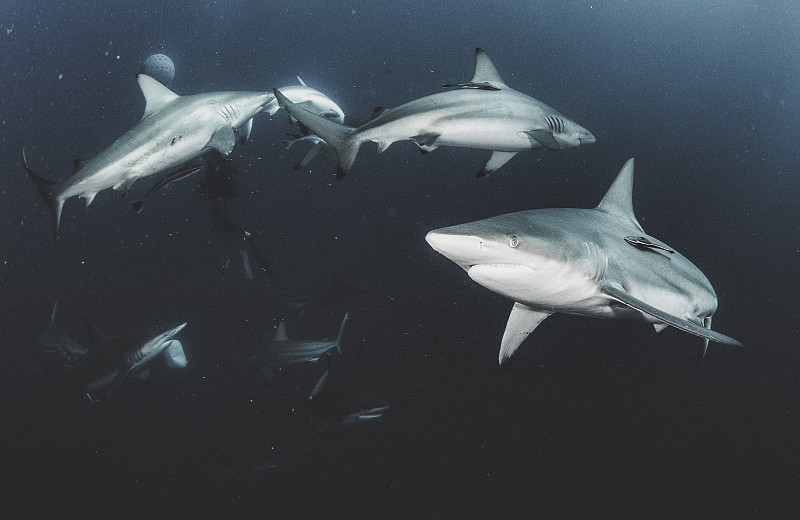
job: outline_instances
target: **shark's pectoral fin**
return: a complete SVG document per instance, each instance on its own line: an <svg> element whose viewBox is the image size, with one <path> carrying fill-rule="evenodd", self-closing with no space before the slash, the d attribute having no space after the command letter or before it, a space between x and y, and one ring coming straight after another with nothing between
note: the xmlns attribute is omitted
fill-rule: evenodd
<svg viewBox="0 0 800 520"><path fill-rule="evenodd" d="M541 145L550 150L560 150L560 145L553 135L551 130L547 129L536 129L523 132Z"/></svg>
<svg viewBox="0 0 800 520"><path fill-rule="evenodd" d="M251 118L235 132L238 138L238 143L243 146L249 139L252 129L253 123L253 119Z"/></svg>
<svg viewBox="0 0 800 520"><path fill-rule="evenodd" d="M293 170L297 170L306 167L313 159L326 145L325 141L320 140L315 142L309 150L304 156L293 168Z"/></svg>
<svg viewBox="0 0 800 520"><path fill-rule="evenodd" d="M656 308L634 297L619 287L613 286L608 286L603 288L603 292L609 296L630 307L644 313L691 334L716 342L736 346L744 346L740 342L732 338L709 329L699 324L678 317Z"/></svg>
<svg viewBox="0 0 800 520"><path fill-rule="evenodd" d="M223 156L228 156L232 151L236 143L236 136L234 130L230 126L224 125L216 131L208 142L207 146L215 149Z"/></svg>
<svg viewBox="0 0 800 520"><path fill-rule="evenodd" d="M516 302L512 308L501 343L501 347L499 355L499 361L500 365L505 364L511 357L522 343L535 328L543 321L553 313L549 312L535 310L523 304Z"/></svg>
<svg viewBox="0 0 800 520"><path fill-rule="evenodd" d="M507 163L512 158L518 153L516 152L493 151L488 160L476 175L478 177L482 177L497 170Z"/></svg>

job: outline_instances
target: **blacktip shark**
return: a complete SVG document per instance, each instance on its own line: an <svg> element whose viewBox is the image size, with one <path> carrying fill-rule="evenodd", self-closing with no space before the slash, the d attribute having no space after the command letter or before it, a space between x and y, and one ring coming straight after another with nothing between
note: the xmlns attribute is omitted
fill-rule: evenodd
<svg viewBox="0 0 800 520"><path fill-rule="evenodd" d="M343 110L325 94L308 86L298 75L297 77L299 85L292 85L280 88L281 93L297 106L301 107L318 116L344 125L345 117ZM284 143L287 150L292 144L304 141L311 142L312 146L302 159L294 165L293 169L297 170L304 167L322 150L326 147L325 141L318 136L309 133L308 128L301 124L302 136L291 136L295 138ZM282 108L275 98L264 109L271 116ZM290 114L290 123L297 123L296 119Z"/></svg>
<svg viewBox="0 0 800 520"><path fill-rule="evenodd" d="M411 140L424 152L429 152L440 146L465 147L492 151L492 155L477 174L482 176L499 169L518 152L543 148L551 150L558 150L595 142L593 134L547 105L507 86L486 53L478 47L475 52L475 69L473 78L468 82L443 85L457 89L426 96L391 109L377 110L371 120L356 128L345 126L313 114L276 89L275 94L277 102L295 118L334 148L337 156L337 178L341 179L352 166L362 142L372 141L378 144L377 152L381 153L396 141Z"/></svg>
<svg viewBox="0 0 800 520"><path fill-rule="evenodd" d="M97 391L105 390L104 397L108 397L119 388L129 375L146 377L149 363L162 353L166 353L171 367L184 367L186 362L181 343L173 338L187 326L186 321L176 326L172 326L155 334L149 333L138 333L108 338L99 337L96 330L92 330L90 342L96 344L87 355L85 361L79 368L78 380L90 400L94 402Z"/></svg>
<svg viewBox="0 0 800 520"><path fill-rule="evenodd" d="M273 369L308 362L316 362L322 356L335 348L341 355L341 342L345 326L350 313L346 313L341 323L336 340L293 340L288 337L284 320L280 322L272 339L265 347L263 351L252 356L250 360L260 364L265 375L270 378Z"/></svg>
<svg viewBox="0 0 800 520"><path fill-rule="evenodd" d="M473 280L492 291L515 301L502 339L499 360L501 365L508 361L528 335L547 317L557 312L612 319L623 319L649 322L660 332L669 325L703 338L697 361L705 355L709 341L742 347L740 342L710 329L712 316L717 308L717 296L705 275L685 257L657 239L646 234L634 215L632 201L634 160L630 159L624 166L598 206L592 209L554 208L523 211L431 231L426 236L427 242L437 251L463 268Z"/></svg>
<svg viewBox="0 0 800 520"><path fill-rule="evenodd" d="M252 127L252 120L274 97L272 92L251 92L225 91L179 96L150 76L138 74L137 79L146 103L144 113L140 121L110 146L88 161L75 160L75 169L71 177L61 182L44 179L31 170L23 149L23 163L27 173L50 208L53 216L54 238L57 238L63 205L68 198L82 197L88 206L99 191L111 188L123 194L127 193L138 179L175 169L179 172L197 169L191 162L212 149L227 157L237 142L246 142Z"/></svg>

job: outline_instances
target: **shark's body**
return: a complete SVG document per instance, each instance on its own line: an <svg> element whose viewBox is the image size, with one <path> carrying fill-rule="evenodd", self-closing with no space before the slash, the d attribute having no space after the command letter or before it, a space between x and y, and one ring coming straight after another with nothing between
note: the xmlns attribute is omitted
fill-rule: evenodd
<svg viewBox="0 0 800 520"><path fill-rule="evenodd" d="M341 353L341 341L345 325L350 314L346 313L340 326L338 334L335 340L292 340L287 335L284 321L280 323L272 339L262 351L252 356L251 360L261 365L267 375L271 369L293 365L306 362L316 362L323 355L334 349Z"/></svg>
<svg viewBox="0 0 800 520"><path fill-rule="evenodd" d="M253 119L273 98L273 93L225 91L184 96L179 96L151 77L140 73L137 78L146 102L144 114L139 122L110 146L88 161L76 161L74 174L62 182L53 182L40 177L31 170L23 152L23 161L27 172L50 207L54 223L54 236L57 236L62 209L66 200L73 197L82 197L88 206L99 191L111 188L126 194L137 180L163 172L196 168L190 163L213 148L225 157L232 151L238 139L243 142L249 135Z"/></svg>
<svg viewBox="0 0 800 520"><path fill-rule="evenodd" d="M632 203L633 163L633 158L627 162L599 205L593 209L552 208L517 212L428 232L426 239L433 248L466 270L470 278L487 288L515 301L502 341L500 355L501 364L509 359L524 340L550 314L557 312L612 319L628 319L653 323L658 332L670 325L704 338L698 357L704 356L709 340L732 345L741 345L738 341L710 330L711 318L717 307L717 296L705 275L687 259L658 240L646 234L634 216Z"/></svg>
<svg viewBox="0 0 800 520"><path fill-rule="evenodd" d="M58 303L56 302L53 307L49 322L45 329L38 335L37 340L41 349L46 352L53 353L59 358L65 367L73 368L78 365L90 350L89 346L80 341L57 325L56 318Z"/></svg>
<svg viewBox="0 0 800 520"><path fill-rule="evenodd" d="M139 333L109 338L97 337L98 333L92 333L95 337L90 341L95 345L78 368L77 379L82 388L91 398L101 391L105 392L104 397L107 397L117 390L129 375L143 375L147 369L147 365L159 355L172 348L172 355L178 355L178 349L182 352L182 345L172 339L186 326L186 322L154 334L143 334Z"/></svg>
<svg viewBox="0 0 800 520"><path fill-rule="evenodd" d="M390 406L385 400L370 393L360 387L347 384L340 380L338 373L330 361L328 368L314 386L307 402L307 408L312 415L324 421L323 429L335 425L347 426L365 424L382 418L385 413L389 410Z"/></svg>
<svg viewBox="0 0 800 520"><path fill-rule="evenodd" d="M349 127L315 116L276 89L276 99L291 115L334 148L337 154L337 177L342 178L351 167L362 143L369 141L377 142L379 154L396 141L411 140L424 152L429 152L440 146L465 147L492 151L492 155L477 175L481 176L499 169L518 152L543 148L554 150L573 147L594 142L595 138L590 132L542 102L514 90L507 86L484 51L478 47L475 54L475 71L471 82L446 85L455 89L421 98L391 109L380 111L368 122L357 128Z"/></svg>

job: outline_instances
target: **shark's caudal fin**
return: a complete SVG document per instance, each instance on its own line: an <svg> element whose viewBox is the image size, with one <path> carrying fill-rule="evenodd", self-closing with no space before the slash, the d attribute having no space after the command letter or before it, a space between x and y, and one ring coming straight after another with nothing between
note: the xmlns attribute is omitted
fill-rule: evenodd
<svg viewBox="0 0 800 520"><path fill-rule="evenodd" d="M52 214L53 222L53 236L54 240L58 238L58 230L64 201L60 196L60 183L43 178L32 171L28 164L24 148L22 151L23 164L27 174L34 183L39 193L48 205Z"/></svg>
<svg viewBox="0 0 800 520"><path fill-rule="evenodd" d="M737 340L712 330L704 326L678 317L656 308L632 296L621 288L610 286L603 288L603 292L622 303L645 314L652 316L672 326L689 333L711 341L734 346L743 346L743 344ZM710 327L710 320L703 322ZM704 347L702 350L704 356Z"/></svg>
<svg viewBox="0 0 800 520"><path fill-rule="evenodd" d="M341 346L341 342L343 335L345 325L349 317L349 312L345 314L338 333L336 340L336 347L339 353L342 354Z"/></svg>
<svg viewBox="0 0 800 520"><path fill-rule="evenodd" d="M355 161L360 145L360 141L352 138L356 133L356 129L338 123L317 115L292 102L278 90L273 90L280 106L287 110L289 114L335 149L337 164L337 179L342 179Z"/></svg>

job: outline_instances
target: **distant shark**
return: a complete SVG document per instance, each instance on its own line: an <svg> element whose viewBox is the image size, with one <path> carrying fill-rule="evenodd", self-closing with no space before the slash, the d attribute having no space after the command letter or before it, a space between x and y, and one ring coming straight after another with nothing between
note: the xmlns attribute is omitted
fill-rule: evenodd
<svg viewBox="0 0 800 520"><path fill-rule="evenodd" d="M246 142L252 127L252 118L274 99L273 93L225 91L184 96L179 96L150 76L139 74L137 78L146 102L144 113L140 121L101 153L87 161L76 160L73 175L60 183L42 178L31 170L23 149L23 165L53 214L54 238L57 237L63 205L71 197L82 197L89 206L99 191L111 188L125 195L138 179L175 169L174 176L180 177L181 172L198 169L191 162L212 149L226 157L232 151L237 141Z"/></svg>
<svg viewBox="0 0 800 520"><path fill-rule="evenodd" d="M612 319L627 319L652 323L658 333L669 325L704 338L698 353L698 361L705 356L709 340L730 345L741 346L740 342L710 329L712 316L717 308L717 296L705 275L687 259L659 240L646 234L634 215L632 201L634 161L629 159L598 206L593 209L553 208L516 212L465 224L430 231L425 238L434 249L463 268L474 281L495 292L515 301L502 340L499 358L501 364L508 361L528 335L547 317L557 312Z"/></svg>
<svg viewBox="0 0 800 520"><path fill-rule="evenodd" d="M377 110L371 120L357 128L342 125L311 113L279 90L275 90L276 99L291 115L334 148L337 156L337 179L343 178L352 166L362 143L372 141L378 144L378 154L397 141L411 140L424 152L430 152L440 146L466 147L493 151L491 155L477 175L482 176L499 169L518 152L542 148L557 150L596 142L592 133L540 101L512 89L506 85L486 53L478 47L475 53L475 70L473 78L469 82L443 85L457 89L424 97L391 109Z"/></svg>
<svg viewBox="0 0 800 520"><path fill-rule="evenodd" d="M173 338L186 326L186 322L155 333L137 333L113 337L102 337L96 329L91 329L90 342L93 346L78 368L76 379L92 402L100 391L104 398L115 392L130 375L147 377L148 364L161 354L166 353L170 367L182 367L187 366L181 343Z"/></svg>
<svg viewBox="0 0 800 520"><path fill-rule="evenodd" d="M287 336L285 322L281 321L272 339L262 351L250 357L251 361L261 365L266 376L271 377L273 369L297 364L305 362L316 362L322 356L335 348L341 355L341 342L345 326L350 313L346 313L341 323L338 334L335 340L292 340Z"/></svg>
<svg viewBox="0 0 800 520"><path fill-rule="evenodd" d="M57 325L56 318L58 302L55 302L51 313L50 320L44 330L38 335L37 340L40 347L44 352L55 353L62 362L65 367L75 368L81 361L88 353L90 349L88 345L80 341L62 329Z"/></svg>

